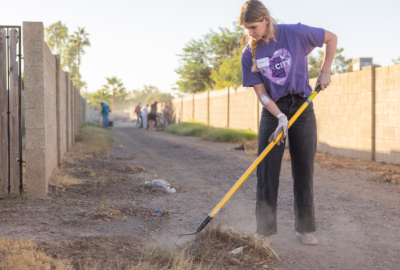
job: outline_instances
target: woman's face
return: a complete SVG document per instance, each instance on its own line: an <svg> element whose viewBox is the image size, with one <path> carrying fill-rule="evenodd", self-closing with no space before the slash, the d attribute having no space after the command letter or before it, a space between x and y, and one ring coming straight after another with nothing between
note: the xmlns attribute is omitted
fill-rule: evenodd
<svg viewBox="0 0 400 270"><path fill-rule="evenodd" d="M267 35L267 27L269 22L269 18L267 17L265 17L263 21L260 22L246 23L243 24L243 27L250 38L251 37L257 41L260 40L266 33Z"/></svg>

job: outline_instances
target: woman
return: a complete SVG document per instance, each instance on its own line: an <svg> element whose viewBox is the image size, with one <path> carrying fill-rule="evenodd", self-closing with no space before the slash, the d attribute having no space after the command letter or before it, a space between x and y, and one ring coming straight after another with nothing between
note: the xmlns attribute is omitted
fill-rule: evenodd
<svg viewBox="0 0 400 270"><path fill-rule="evenodd" d="M168 102L164 102L163 111L162 109L163 115L163 124L164 126L168 126L169 124L170 109L167 103Z"/></svg>
<svg viewBox="0 0 400 270"><path fill-rule="evenodd" d="M142 108L141 112L142 120L142 125L143 129L147 129L147 125L148 121L147 122L148 108L148 104L145 104Z"/></svg>
<svg viewBox="0 0 400 270"><path fill-rule="evenodd" d="M242 54L243 86L253 87L263 107L259 130L259 155L272 140L276 141L277 135L283 130L283 137L259 165L257 169L257 188L256 211L257 232L262 238L266 245L271 245L272 235L277 233L277 199L280 169L285 146L285 141L288 134L294 185L294 204L296 237L300 239L304 244L315 245L319 241L310 233L316 231L313 199L313 174L317 140L316 121L312 102L288 131L288 121L313 91L309 83L307 56L316 46L321 47L326 44L324 60L316 85L320 84L322 89L326 88L331 81L330 70L336 50L337 38L333 33L320 28L315 28L300 24L290 25L276 24L263 4L257 0L246 1L242 7L237 22L244 28L250 39Z"/></svg>
<svg viewBox="0 0 400 270"><path fill-rule="evenodd" d="M157 102L153 102L155 103L151 104L151 109L149 115L148 114L149 120L149 126L151 130L154 130L155 128L155 124L157 120Z"/></svg>

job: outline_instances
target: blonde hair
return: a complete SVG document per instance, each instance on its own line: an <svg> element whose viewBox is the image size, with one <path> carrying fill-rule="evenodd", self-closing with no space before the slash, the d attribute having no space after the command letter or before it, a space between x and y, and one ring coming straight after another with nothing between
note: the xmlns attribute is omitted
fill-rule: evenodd
<svg viewBox="0 0 400 270"><path fill-rule="evenodd" d="M257 0L251 0L246 2L241 8L240 13L238 17L238 24L243 26L244 23L263 22L265 15L270 19L269 23L267 27L268 29L268 33L266 37L260 40L268 44L271 40L275 40L275 36L276 30L272 19L268 10L261 1ZM258 41L250 37L249 43L249 47L250 46L253 64L251 68L251 72L260 72L257 68L256 57L256 53L257 49Z"/></svg>

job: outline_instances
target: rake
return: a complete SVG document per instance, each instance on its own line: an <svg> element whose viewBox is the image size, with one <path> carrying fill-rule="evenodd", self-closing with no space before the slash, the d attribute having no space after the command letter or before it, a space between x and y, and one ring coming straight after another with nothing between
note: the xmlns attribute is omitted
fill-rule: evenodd
<svg viewBox="0 0 400 270"><path fill-rule="evenodd" d="M203 244L200 237L199 238L199 233L208 225L213 218L237 190L243 183L258 165L271 150L275 145L282 137L284 131L281 131L278 135L275 142L271 141L265 149L257 158L252 164L223 198L205 219L200 225L195 232L187 234L181 234L175 242L176 246L182 249L184 249L194 254L196 253ZM308 98L304 103L297 111L290 120L288 127L290 128L292 125L298 118L313 100L317 96L321 90L321 86L319 85ZM193 236L194 234L199 241L199 245L195 250L190 250L179 245L178 242L182 237L189 236Z"/></svg>

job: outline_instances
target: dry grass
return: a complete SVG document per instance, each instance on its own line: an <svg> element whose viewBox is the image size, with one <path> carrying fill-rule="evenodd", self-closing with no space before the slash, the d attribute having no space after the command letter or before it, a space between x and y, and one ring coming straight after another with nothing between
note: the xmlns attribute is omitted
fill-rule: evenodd
<svg viewBox="0 0 400 270"><path fill-rule="evenodd" d="M195 262L194 258L184 253L158 247L153 247L141 255L141 256L134 264L130 265L119 263L116 265L110 265L102 263L95 263L85 260L77 262L74 267L70 260L64 259L54 259L38 249L38 248L31 240L11 239L0 237L0 269L15 270L48 270L52 269L61 270L70 270L78 268L84 270L116 269L137 270L162 270L166 269L179 270L197 270L210 269L210 267L203 266L202 263Z"/></svg>
<svg viewBox="0 0 400 270"><path fill-rule="evenodd" d="M199 250L196 256L197 259L201 259L205 261L212 262L216 264L223 264L228 262L230 258L235 258L239 259L242 265L267 265L267 262L272 260L279 259L278 255L270 248L264 245L263 242L256 238L254 235L243 230L238 230L231 228L224 228L219 225L215 226L208 226L200 235L200 237L203 242L203 246ZM194 250L199 244L197 237L189 246L189 250ZM229 252L242 246L244 251L236 255L231 255Z"/></svg>
<svg viewBox="0 0 400 270"><path fill-rule="evenodd" d="M238 130L227 128L220 128L210 127L198 122L186 122L182 123L176 124L171 125L166 128L166 132L181 136L192 136L201 137L209 140L221 142L236 142L253 141L257 140L257 134L249 130Z"/></svg>
<svg viewBox="0 0 400 270"><path fill-rule="evenodd" d="M79 145L79 147L75 147L79 150L80 155L85 158L89 158L95 156L108 156L110 152L111 143L113 142L113 137L111 133L108 129L103 128L101 125L92 123L86 123L82 125L82 126L77 136L76 141Z"/></svg>
<svg viewBox="0 0 400 270"><path fill-rule="evenodd" d="M135 266L132 266L128 269L135 270L165 270L169 269L176 270L206 270L211 269L212 263L206 263L200 260L200 261L183 251L179 251L158 247L151 247L147 252L139 261Z"/></svg>
<svg viewBox="0 0 400 270"><path fill-rule="evenodd" d="M113 218L117 217L121 215L120 210L116 208L114 203L106 196L102 196L102 197L100 201L98 201L92 212L95 214L94 218L105 218L103 217L109 218Z"/></svg>
<svg viewBox="0 0 400 270"><path fill-rule="evenodd" d="M258 154L258 142L256 141L247 141L249 142L244 142L244 147L247 155L253 156L257 156Z"/></svg>
<svg viewBox="0 0 400 270"><path fill-rule="evenodd" d="M136 174L136 173L140 173L145 171L145 168L141 166L137 165L126 165L125 170L125 171L130 172L132 172Z"/></svg>
<svg viewBox="0 0 400 270"><path fill-rule="evenodd" d="M62 270L73 269L72 266L68 260L54 259L48 256L42 252L37 250L36 245L30 240L17 240L0 237L0 269L15 270L31 270L37 269L43 270L58 269Z"/></svg>
<svg viewBox="0 0 400 270"><path fill-rule="evenodd" d="M83 181L81 179L75 178L69 175L70 174L62 173L60 169L56 169L56 170L52 176L51 179L51 184L59 188L65 189L67 186L74 185L78 185L83 184Z"/></svg>

